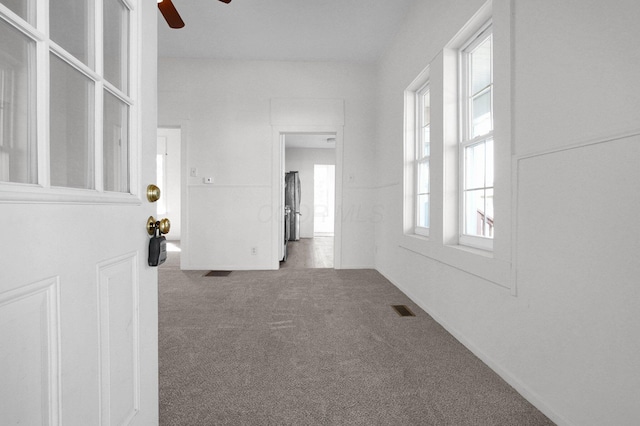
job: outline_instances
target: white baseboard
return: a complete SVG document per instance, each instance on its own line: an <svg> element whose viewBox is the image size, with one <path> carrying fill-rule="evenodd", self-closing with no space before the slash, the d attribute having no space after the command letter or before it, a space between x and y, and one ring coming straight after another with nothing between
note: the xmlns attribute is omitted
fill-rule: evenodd
<svg viewBox="0 0 640 426"><path fill-rule="evenodd" d="M468 349L511 386L528 401L555 423L560 426L575 426L574 424L552 409L536 392L532 391L529 387L510 372L501 366L458 331L447 323L443 318L438 315L436 311L418 298L410 291L399 283L390 277L390 274L386 273L379 268L375 269L428 314L448 332Z"/></svg>

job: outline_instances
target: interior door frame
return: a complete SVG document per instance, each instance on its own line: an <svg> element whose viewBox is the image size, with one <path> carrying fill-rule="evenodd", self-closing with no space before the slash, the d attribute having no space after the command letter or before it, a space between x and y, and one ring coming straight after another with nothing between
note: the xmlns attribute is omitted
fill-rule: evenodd
<svg viewBox="0 0 640 426"><path fill-rule="evenodd" d="M189 119L181 119L173 120L169 123L159 119L157 126L157 130L162 129L180 129L180 176L181 180L180 185L181 196L180 207L180 252L180 261L181 269L185 269L185 265L188 265L189 245L188 211L189 185L190 177L188 167L188 156L189 152L188 145Z"/></svg>
<svg viewBox="0 0 640 426"><path fill-rule="evenodd" d="M344 126L340 125L296 125L291 126L272 126L272 212L273 216L272 225L272 269L279 269L280 249L283 245L284 225L282 220L284 216L283 187L283 179L281 175L284 168L284 135L289 134L335 134L336 141L335 152L335 192L334 215L334 269L342 269L342 222L340 212L342 207L343 191L343 148Z"/></svg>

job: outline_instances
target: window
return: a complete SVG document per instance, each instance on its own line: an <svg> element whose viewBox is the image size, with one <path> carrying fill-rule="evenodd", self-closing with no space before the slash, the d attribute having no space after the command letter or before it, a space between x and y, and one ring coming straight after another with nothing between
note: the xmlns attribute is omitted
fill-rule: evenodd
<svg viewBox="0 0 640 426"><path fill-rule="evenodd" d="M495 2L488 0L469 19L405 90L404 141L403 167L404 171L403 226L399 246L414 253L477 276L502 287L515 289L513 280L511 234L512 229L511 168L513 158L511 152L512 121L511 62L513 49L511 32L512 2ZM500 232L494 236L494 211L499 220ZM427 239L419 234L423 228L429 234ZM428 204L421 204L420 199L428 199Z"/></svg>
<svg viewBox="0 0 640 426"><path fill-rule="evenodd" d="M39 188L54 189L62 194L67 188L129 194L131 186L130 153L131 117L134 101L130 94L131 58L133 45L131 26L134 0L113 0L91 1L62 0L51 3L33 0L10 1L0 4L0 89L0 183L25 184L18 190L27 191ZM37 19L46 9L49 14L43 19Z"/></svg>
<svg viewBox="0 0 640 426"><path fill-rule="evenodd" d="M431 94L429 82L429 66L423 70L407 88L404 93L405 98L404 113L404 177L403 230L405 235L412 236L429 236L431 220L431 180L430 173L431 165L430 161L431 149Z"/></svg>
<svg viewBox="0 0 640 426"><path fill-rule="evenodd" d="M37 183L36 130L35 107L36 99L35 63L37 43L4 21L0 20L0 86L0 181L5 181L30 184Z"/></svg>
<svg viewBox="0 0 640 426"><path fill-rule="evenodd" d="M460 244L488 250L493 249L494 223L494 143L493 120L493 41L491 24L487 23L460 51L460 60L461 102L460 109L461 137L459 151L460 175L459 179L460 191Z"/></svg>
<svg viewBox="0 0 640 426"><path fill-rule="evenodd" d="M415 150L415 219L414 230L415 234L429 236L430 220L430 110L430 94L429 85L427 84L416 93L416 135L415 139L416 143Z"/></svg>

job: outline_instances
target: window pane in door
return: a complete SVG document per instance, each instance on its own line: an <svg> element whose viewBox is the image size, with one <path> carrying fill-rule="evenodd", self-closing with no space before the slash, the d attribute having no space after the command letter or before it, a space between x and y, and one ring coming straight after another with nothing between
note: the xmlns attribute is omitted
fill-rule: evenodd
<svg viewBox="0 0 640 426"><path fill-rule="evenodd" d="M129 192L129 140L128 136L129 132L129 106L108 92L105 92L104 97L103 151L104 191Z"/></svg>
<svg viewBox="0 0 640 426"><path fill-rule="evenodd" d="M35 64L36 47L34 42L6 23L0 20L0 89L0 181L22 183L37 183L36 123L35 104L36 85Z"/></svg>
<svg viewBox="0 0 640 426"><path fill-rule="evenodd" d="M93 24L94 20L94 1L62 0L50 1L49 11L50 15L50 33L51 39L82 62L92 68L94 67L94 28Z"/></svg>
<svg viewBox="0 0 640 426"><path fill-rule="evenodd" d="M33 25L35 25L36 0L3 0L2 3L4 5L23 19Z"/></svg>
<svg viewBox="0 0 640 426"><path fill-rule="evenodd" d="M128 76L129 66L128 62L129 30L129 9L123 4L121 0L104 0L104 75L107 80L122 91L128 93Z"/></svg>
<svg viewBox="0 0 640 426"><path fill-rule="evenodd" d="M51 182L52 186L57 186L90 189L94 189L94 83L88 78L55 55L50 55L51 59L50 106L50 142Z"/></svg>

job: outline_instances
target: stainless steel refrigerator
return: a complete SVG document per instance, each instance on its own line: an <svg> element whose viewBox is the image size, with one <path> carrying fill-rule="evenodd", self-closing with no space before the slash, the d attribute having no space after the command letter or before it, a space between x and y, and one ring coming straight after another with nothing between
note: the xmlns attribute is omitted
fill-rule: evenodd
<svg viewBox="0 0 640 426"><path fill-rule="evenodd" d="M285 230L285 235L288 236L287 240L292 241L298 241L300 238L300 202L301 194L299 174L297 171L286 172L285 179L285 212L289 207L289 221L285 220L285 224L289 228Z"/></svg>

